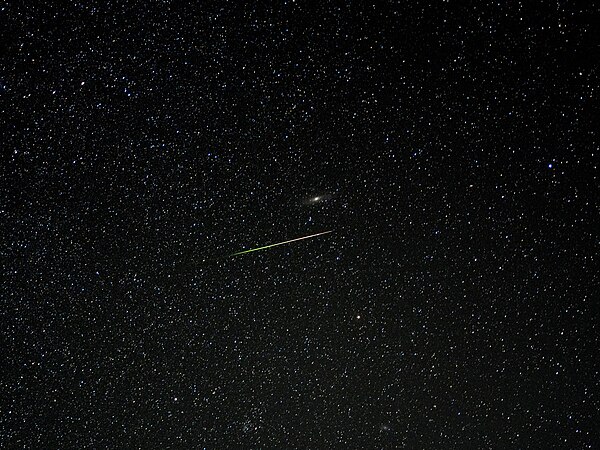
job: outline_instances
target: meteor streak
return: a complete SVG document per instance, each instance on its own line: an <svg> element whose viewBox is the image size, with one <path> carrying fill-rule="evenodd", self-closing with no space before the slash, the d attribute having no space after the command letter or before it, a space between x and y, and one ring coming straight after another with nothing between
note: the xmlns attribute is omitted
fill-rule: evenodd
<svg viewBox="0 0 600 450"><path fill-rule="evenodd" d="M322 232L306 236L293 239L278 243L272 244L265 246L251 249L242 251L229 255L230 256L235 256L244 254L252 252L266 249L286 244L293 242L311 238L327 234L333 232L333 229L328 231Z"/></svg>

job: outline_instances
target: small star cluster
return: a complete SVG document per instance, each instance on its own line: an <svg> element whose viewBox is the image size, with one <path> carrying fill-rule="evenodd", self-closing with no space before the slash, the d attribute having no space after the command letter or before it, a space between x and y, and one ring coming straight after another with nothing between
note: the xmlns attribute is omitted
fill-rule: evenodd
<svg viewBox="0 0 600 450"><path fill-rule="evenodd" d="M440 448L585 449L600 443L600 346L598 251L598 39L595 2L391 2L251 2L97 1L76 2L8 2L0 6L0 118L4 149L0 171L0 206L2 279L0 294L0 446L7 448L208 448ZM331 230L328 234L234 257L226 255Z"/></svg>

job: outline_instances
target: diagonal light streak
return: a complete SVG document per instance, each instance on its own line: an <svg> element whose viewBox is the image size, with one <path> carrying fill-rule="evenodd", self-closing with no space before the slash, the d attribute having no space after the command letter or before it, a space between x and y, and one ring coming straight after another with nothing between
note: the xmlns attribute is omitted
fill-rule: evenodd
<svg viewBox="0 0 600 450"><path fill-rule="evenodd" d="M330 230L310 235L289 240L277 243L271 244L266 246L255 248L234 253L228 256L235 256L266 249L286 244L306 239L308 239L334 232Z"/></svg>

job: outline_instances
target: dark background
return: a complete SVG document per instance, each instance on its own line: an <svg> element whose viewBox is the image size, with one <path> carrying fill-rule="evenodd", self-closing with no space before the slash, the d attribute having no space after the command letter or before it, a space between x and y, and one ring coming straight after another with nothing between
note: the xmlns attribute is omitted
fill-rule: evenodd
<svg viewBox="0 0 600 450"><path fill-rule="evenodd" d="M1 247L0 348L0 447L5 448L183 448L319 448L560 449L599 448L598 201L598 8L591 2L440 2L298 2L279 2L93 2L12 2L0 6ZM334 233L228 259L233 252L330 230Z"/></svg>

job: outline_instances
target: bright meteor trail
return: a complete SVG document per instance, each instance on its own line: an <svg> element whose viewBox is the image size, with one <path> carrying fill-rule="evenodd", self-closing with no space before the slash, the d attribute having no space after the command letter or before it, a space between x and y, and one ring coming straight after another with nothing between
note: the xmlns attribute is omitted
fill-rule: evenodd
<svg viewBox="0 0 600 450"><path fill-rule="evenodd" d="M273 244L261 247L251 249L238 252L230 255L231 256L235 256L256 251L267 249L273 247L282 245L297 241L311 238L327 234L333 232L333 230L329 230L331 231L327 231L314 234L285 241L283 242Z"/></svg>

